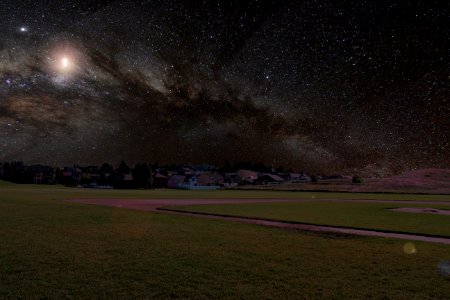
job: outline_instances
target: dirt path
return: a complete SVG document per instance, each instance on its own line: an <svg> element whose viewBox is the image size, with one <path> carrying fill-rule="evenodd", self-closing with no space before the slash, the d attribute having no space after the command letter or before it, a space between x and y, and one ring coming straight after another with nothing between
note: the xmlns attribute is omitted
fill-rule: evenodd
<svg viewBox="0 0 450 300"><path fill-rule="evenodd" d="M322 201L327 202L350 202L373 203L382 203L411 204L450 205L450 202L428 201L388 200L362 200L328 199L225 199L73 199L67 201L77 203L106 206L137 210L162 212L179 215L183 215L239 222L279 228L292 229L315 232L333 233L377 237L403 239L437 243L450 245L450 238L427 235L420 235L396 232L389 232L373 230L368 230L345 227L308 224L298 222L278 221L265 219L215 214L183 211L169 208L172 206L201 205L235 204L238 203L274 203Z"/></svg>
<svg viewBox="0 0 450 300"><path fill-rule="evenodd" d="M414 208L406 207L402 207L400 208L388 209L391 211L408 213L425 214L448 215L450 216L450 210L444 210L432 208Z"/></svg>

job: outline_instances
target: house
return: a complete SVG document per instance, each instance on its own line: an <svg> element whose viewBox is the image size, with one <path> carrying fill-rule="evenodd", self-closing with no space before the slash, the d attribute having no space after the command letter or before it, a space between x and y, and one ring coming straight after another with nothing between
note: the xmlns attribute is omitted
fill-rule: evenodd
<svg viewBox="0 0 450 300"><path fill-rule="evenodd" d="M163 188L167 186L169 179L169 177L159 173L157 173L153 175L153 187L156 188Z"/></svg>
<svg viewBox="0 0 450 300"><path fill-rule="evenodd" d="M182 167L178 170L178 174L183 175L192 175L194 174L194 170L192 168L188 167Z"/></svg>
<svg viewBox="0 0 450 300"><path fill-rule="evenodd" d="M82 172L80 168L76 167L66 167L64 168L58 172L59 174L57 177L58 182L61 184L68 185L73 186L71 185L76 185L81 182L82 176Z"/></svg>
<svg viewBox="0 0 450 300"><path fill-rule="evenodd" d="M214 190L220 188L219 182L223 182L223 178L218 174L216 175L212 174L208 176L208 174L202 174L200 175L175 175L170 178L167 184L169 188L183 189L194 190Z"/></svg>
<svg viewBox="0 0 450 300"><path fill-rule="evenodd" d="M193 169L195 174L199 174L206 173L207 171L215 169L215 167L211 165L203 164L197 164L199 165L195 165L191 168Z"/></svg>
<svg viewBox="0 0 450 300"><path fill-rule="evenodd" d="M108 181L110 181L115 189L133 189L137 188L137 186L133 179L133 175L130 173L126 174L122 174L116 173L108 177Z"/></svg>
<svg viewBox="0 0 450 300"><path fill-rule="evenodd" d="M55 172L54 168L50 166L38 165L32 165L27 167L27 171L28 175L32 178L32 182L35 184L53 184L55 181Z"/></svg>
<svg viewBox="0 0 450 300"><path fill-rule="evenodd" d="M253 184L258 178L258 173L250 170L238 170L237 173L237 175L239 179L239 183L242 184Z"/></svg>
<svg viewBox="0 0 450 300"><path fill-rule="evenodd" d="M174 176L170 177L167 183L167 187L172 188L181 188L180 186L185 182L186 176L184 175L172 175Z"/></svg>
<svg viewBox="0 0 450 300"><path fill-rule="evenodd" d="M208 173L204 173L197 176L197 185L202 186L219 186L224 184L224 177L218 173L216 172L206 172Z"/></svg>
<svg viewBox="0 0 450 300"><path fill-rule="evenodd" d="M285 180L279 176L274 174L264 173L266 174L263 174L257 178L256 183L261 184L279 184L285 182Z"/></svg>
<svg viewBox="0 0 450 300"><path fill-rule="evenodd" d="M224 180L224 187L229 188L236 187L238 186L240 181L239 177L237 173L225 173Z"/></svg>
<svg viewBox="0 0 450 300"><path fill-rule="evenodd" d="M285 180L291 181L300 180L300 179L303 175L300 173L294 173L290 172L292 173L288 173L288 178Z"/></svg>
<svg viewBox="0 0 450 300"><path fill-rule="evenodd" d="M216 190L221 188L221 187L218 182L219 181L221 176L217 173L218 176L213 175L209 177L209 174L203 174L199 175L189 176L186 177L186 181L179 187L183 189L196 190ZM221 179L222 185L223 183L223 176Z"/></svg>
<svg viewBox="0 0 450 300"><path fill-rule="evenodd" d="M97 166L86 166L88 167L83 167L81 168L82 172L82 178L87 180L98 179L101 177L100 172L100 168Z"/></svg>
<svg viewBox="0 0 450 300"><path fill-rule="evenodd" d="M291 183L295 183L310 182L311 180L311 178L307 175L303 173L289 173L289 177L288 181Z"/></svg>
<svg viewBox="0 0 450 300"><path fill-rule="evenodd" d="M237 173L225 173L224 176L225 183L231 184L234 183L239 183L239 177Z"/></svg>

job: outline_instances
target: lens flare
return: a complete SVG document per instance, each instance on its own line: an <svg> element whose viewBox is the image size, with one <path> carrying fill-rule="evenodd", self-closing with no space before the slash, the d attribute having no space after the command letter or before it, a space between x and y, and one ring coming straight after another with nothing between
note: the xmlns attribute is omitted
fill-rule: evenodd
<svg viewBox="0 0 450 300"><path fill-rule="evenodd" d="M403 246L403 250L405 254L409 255L416 254L417 252L417 250L414 244L409 242L407 243Z"/></svg>
<svg viewBox="0 0 450 300"><path fill-rule="evenodd" d="M450 261L443 261L439 263L438 268L440 273L444 278L449 279L450 279Z"/></svg>

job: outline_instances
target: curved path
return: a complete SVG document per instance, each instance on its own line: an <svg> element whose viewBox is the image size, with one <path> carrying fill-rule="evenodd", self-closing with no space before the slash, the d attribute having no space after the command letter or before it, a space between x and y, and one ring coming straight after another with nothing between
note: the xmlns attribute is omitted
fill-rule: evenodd
<svg viewBox="0 0 450 300"><path fill-rule="evenodd" d="M392 238L430 242L450 245L450 238L430 235L421 235L398 232L392 232L362 229L346 227L310 224L298 222L281 221L266 219L205 213L185 211L170 208L170 206L201 205L233 204L242 203L264 203L309 202L313 201L330 202L350 202L373 203L395 203L405 205L405 204L450 205L450 202L442 201L420 201L398 200L358 200L336 199L73 199L68 201L73 203L88 204L106 206L137 210L162 212L179 215L183 215L239 222L279 228L292 229L315 232L346 234L364 236Z"/></svg>

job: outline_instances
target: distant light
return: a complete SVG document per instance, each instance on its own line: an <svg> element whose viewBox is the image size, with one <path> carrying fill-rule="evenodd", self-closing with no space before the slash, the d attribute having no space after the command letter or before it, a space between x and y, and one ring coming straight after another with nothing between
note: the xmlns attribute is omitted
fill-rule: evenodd
<svg viewBox="0 0 450 300"><path fill-rule="evenodd" d="M28 29L26 27L22 27L21 26L20 31L24 33L27 32L28 32Z"/></svg>

